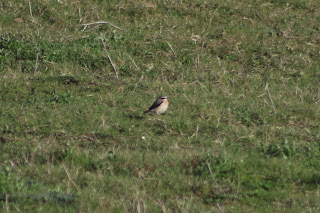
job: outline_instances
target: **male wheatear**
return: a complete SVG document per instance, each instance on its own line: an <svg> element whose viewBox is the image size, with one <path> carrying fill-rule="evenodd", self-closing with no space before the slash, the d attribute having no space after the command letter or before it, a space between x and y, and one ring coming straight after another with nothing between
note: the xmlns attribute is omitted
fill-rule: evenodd
<svg viewBox="0 0 320 213"><path fill-rule="evenodd" d="M157 115L160 114L164 113L168 108L169 103L166 96L162 96L158 98L147 111L143 112L146 113L147 113L151 111L154 111Z"/></svg>

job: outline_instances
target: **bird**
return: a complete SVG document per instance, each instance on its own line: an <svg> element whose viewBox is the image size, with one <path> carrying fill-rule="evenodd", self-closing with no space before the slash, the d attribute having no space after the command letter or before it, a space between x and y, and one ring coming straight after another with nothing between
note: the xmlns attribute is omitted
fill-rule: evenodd
<svg viewBox="0 0 320 213"><path fill-rule="evenodd" d="M147 113L153 111L158 115L164 113L168 109L169 103L166 96L160 96L149 108L148 110L143 113Z"/></svg>

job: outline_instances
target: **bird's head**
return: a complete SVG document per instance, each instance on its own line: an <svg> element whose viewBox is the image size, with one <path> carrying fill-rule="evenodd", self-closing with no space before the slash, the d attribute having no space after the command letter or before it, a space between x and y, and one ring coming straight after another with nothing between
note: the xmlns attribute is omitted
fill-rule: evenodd
<svg viewBox="0 0 320 213"><path fill-rule="evenodd" d="M166 98L167 100L167 96L160 96L159 99L165 100Z"/></svg>

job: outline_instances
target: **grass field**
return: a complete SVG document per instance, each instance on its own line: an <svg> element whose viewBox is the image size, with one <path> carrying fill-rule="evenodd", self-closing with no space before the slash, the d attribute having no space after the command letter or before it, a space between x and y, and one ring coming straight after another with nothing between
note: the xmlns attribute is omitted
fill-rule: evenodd
<svg viewBox="0 0 320 213"><path fill-rule="evenodd" d="M36 1L0 0L0 196L1 212L218 212L320 212L320 2L316 0L259 0L227 1L223 0L199 1L156 1L50 0ZM160 94L169 96L170 107L165 115L142 114ZM93 23L99 21L109 22L104 24Z"/></svg>

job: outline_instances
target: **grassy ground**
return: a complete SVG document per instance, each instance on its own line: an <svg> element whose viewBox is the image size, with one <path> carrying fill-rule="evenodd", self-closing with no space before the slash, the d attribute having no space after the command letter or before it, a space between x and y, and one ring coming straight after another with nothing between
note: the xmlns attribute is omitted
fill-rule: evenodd
<svg viewBox="0 0 320 213"><path fill-rule="evenodd" d="M109 1L37 0L23 1L9 0L0 3L0 205L6 212L166 212L320 212L320 206L320 37L320 4L318 0L212 1ZM171 104L167 114L159 116L142 114L159 95L167 95ZM98 21L108 21L121 29L108 24L80 25Z"/></svg>

